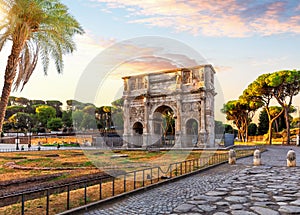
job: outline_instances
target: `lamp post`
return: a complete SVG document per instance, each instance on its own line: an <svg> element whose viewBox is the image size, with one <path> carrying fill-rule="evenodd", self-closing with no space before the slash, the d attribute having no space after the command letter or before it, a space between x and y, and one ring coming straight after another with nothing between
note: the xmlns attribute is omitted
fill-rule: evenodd
<svg viewBox="0 0 300 215"><path fill-rule="evenodd" d="M16 150L19 150L19 142L18 129L18 119L17 121L17 127L16 125L17 133L17 138L15 140L16 146Z"/></svg>
<svg viewBox="0 0 300 215"><path fill-rule="evenodd" d="M27 125L28 131L29 141L28 146L31 146L31 125L28 121Z"/></svg>

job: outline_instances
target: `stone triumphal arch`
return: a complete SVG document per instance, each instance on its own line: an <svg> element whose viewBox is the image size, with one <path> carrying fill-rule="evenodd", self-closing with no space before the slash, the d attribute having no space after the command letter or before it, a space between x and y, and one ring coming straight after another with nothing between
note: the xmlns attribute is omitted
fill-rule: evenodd
<svg viewBox="0 0 300 215"><path fill-rule="evenodd" d="M124 138L126 146L143 147L149 147L155 145L161 146L188 147L192 147L196 146L203 147L210 147L214 145L214 99L215 95L214 80L215 71L211 65L199 65L199 66L188 68L182 68L140 75L123 77L124 83L124 91L123 95L124 103Z"/></svg>

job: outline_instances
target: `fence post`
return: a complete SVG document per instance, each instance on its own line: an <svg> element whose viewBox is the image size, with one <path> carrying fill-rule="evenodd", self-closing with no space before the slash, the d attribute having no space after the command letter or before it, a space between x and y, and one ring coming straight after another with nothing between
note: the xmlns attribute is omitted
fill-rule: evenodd
<svg viewBox="0 0 300 215"><path fill-rule="evenodd" d="M136 171L134 171L134 191L136 188Z"/></svg>
<svg viewBox="0 0 300 215"><path fill-rule="evenodd" d="M49 215L49 189L47 189L46 194L46 215Z"/></svg>
<svg viewBox="0 0 300 215"><path fill-rule="evenodd" d="M143 168L143 174L142 183L142 187L144 187L145 183L145 179L144 181L145 175L145 170Z"/></svg>
<svg viewBox="0 0 300 215"><path fill-rule="evenodd" d="M87 203L87 186L85 182L84 187L84 200L86 206Z"/></svg>
<svg viewBox="0 0 300 215"><path fill-rule="evenodd" d="M102 197L102 179L100 179L99 188L99 198L101 201Z"/></svg>
<svg viewBox="0 0 300 215"><path fill-rule="evenodd" d="M150 181L152 185L153 170L151 166L151 168L150 174L151 178Z"/></svg>
<svg viewBox="0 0 300 215"><path fill-rule="evenodd" d="M172 178L172 164L170 164L170 178Z"/></svg>
<svg viewBox="0 0 300 215"><path fill-rule="evenodd" d="M126 191L126 172L124 175L124 194Z"/></svg>
<svg viewBox="0 0 300 215"><path fill-rule="evenodd" d="M22 196L22 202L21 211L22 209L21 214L24 215L25 211L25 201L24 194L22 194L21 198Z"/></svg>
<svg viewBox="0 0 300 215"><path fill-rule="evenodd" d="M67 210L71 209L70 208L70 185L68 185L67 188Z"/></svg>
<svg viewBox="0 0 300 215"><path fill-rule="evenodd" d="M115 179L113 176L112 181L112 198L114 196L115 192Z"/></svg>
<svg viewBox="0 0 300 215"><path fill-rule="evenodd" d="M180 164L180 175L182 175L182 161Z"/></svg>

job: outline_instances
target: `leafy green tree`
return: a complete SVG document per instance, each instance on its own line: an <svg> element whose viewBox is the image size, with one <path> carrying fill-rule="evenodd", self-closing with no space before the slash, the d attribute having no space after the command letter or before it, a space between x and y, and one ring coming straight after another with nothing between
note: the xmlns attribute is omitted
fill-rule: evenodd
<svg viewBox="0 0 300 215"><path fill-rule="evenodd" d="M61 129L63 125L62 119L60 118L51 118L47 123L47 128L51 130L52 131L59 131L59 129Z"/></svg>
<svg viewBox="0 0 300 215"><path fill-rule="evenodd" d="M72 113L73 125L75 128L76 129L80 129L81 127L81 123L83 119L84 112L80 110L76 110L78 111L73 111Z"/></svg>
<svg viewBox="0 0 300 215"><path fill-rule="evenodd" d="M86 130L91 129L96 129L97 127L96 120L94 116L87 113L84 113L83 116L83 118L80 124L80 126L81 128Z"/></svg>
<svg viewBox="0 0 300 215"><path fill-rule="evenodd" d="M251 121L253 117L256 110L261 106L260 102L250 100L249 97L241 96L240 96L239 100L235 100L229 101L225 104L224 104L222 109L221 110L222 113L226 114L226 119L229 120L233 121L233 122L236 126L238 130L238 136L244 143L248 138L248 125Z"/></svg>
<svg viewBox="0 0 300 215"><path fill-rule="evenodd" d="M7 41L10 41L11 47L11 52L8 58L4 76L4 83L0 103L0 133L2 130L2 126L4 121L5 113L11 91L14 83L14 89L23 88L29 80L36 66L39 55L42 60L45 74L47 73L50 58L53 58L56 65L56 68L59 73L63 70L63 55L74 51L75 45L72 37L76 34L82 34L83 30L79 24L68 12L68 8L57 0L0 0L0 9L3 19L0 26L0 52Z"/></svg>
<svg viewBox="0 0 300 215"><path fill-rule="evenodd" d="M294 118L293 119L291 124L292 126L292 128L300 128L300 118L298 117Z"/></svg>
<svg viewBox="0 0 300 215"><path fill-rule="evenodd" d="M3 126L3 130L4 132L8 132L12 129L14 128L14 124L11 122L7 120L7 121L4 122Z"/></svg>
<svg viewBox="0 0 300 215"><path fill-rule="evenodd" d="M116 100L111 103L112 105L111 111L112 125L120 129L122 129L124 125L123 110L124 102L124 98L121 98Z"/></svg>
<svg viewBox="0 0 300 215"><path fill-rule="evenodd" d="M68 128L72 127L73 123L72 116L72 111L63 111L62 114L62 118L63 126Z"/></svg>
<svg viewBox="0 0 300 215"><path fill-rule="evenodd" d="M113 107L123 109L124 103L124 98L119 98L121 99L118 99L114 101L111 103Z"/></svg>
<svg viewBox="0 0 300 215"><path fill-rule="evenodd" d="M14 96L9 96L8 105L8 106L12 106L16 105L15 102L16 97Z"/></svg>
<svg viewBox="0 0 300 215"><path fill-rule="evenodd" d="M93 116L95 116L95 112L96 108L94 105L87 105L89 106L85 106L82 110L83 112L89 114Z"/></svg>
<svg viewBox="0 0 300 215"><path fill-rule="evenodd" d="M55 108L51 107L52 106L43 105L36 108L36 113L38 120L41 124L41 126L46 127L47 125L47 120L48 122L51 118L55 118L56 116L56 112Z"/></svg>
<svg viewBox="0 0 300 215"><path fill-rule="evenodd" d="M232 133L230 134L234 133L234 130L232 126L228 124L224 124L225 133Z"/></svg>
<svg viewBox="0 0 300 215"><path fill-rule="evenodd" d="M259 115L258 124L258 135L263 135L268 133L269 123L268 113L267 113L266 109L265 109L261 110L261 111Z"/></svg>
<svg viewBox="0 0 300 215"><path fill-rule="evenodd" d="M82 110L87 106L94 106L94 104L88 103L83 103L79 101L75 100L68 100L66 101L67 105L67 110L71 110L74 111L78 110Z"/></svg>
<svg viewBox="0 0 300 215"><path fill-rule="evenodd" d="M244 141L244 133L245 133L243 124L246 119L245 118L247 117L242 105L239 100L231 100L233 101L229 101L225 104L224 104L222 109L221 110L222 113L226 114L226 119L231 121L235 124L237 128L239 133L238 134L239 138L243 139Z"/></svg>
<svg viewBox="0 0 300 215"><path fill-rule="evenodd" d="M102 106L98 108L97 107L95 111L96 115L97 122L98 126L99 129L99 127L110 128L112 125L112 109L115 109L110 106ZM117 118L116 121L118 120Z"/></svg>
<svg viewBox="0 0 300 215"><path fill-rule="evenodd" d="M29 100L27 98L21 97L16 97L15 100L15 104L20 106L24 106L24 107L28 105L29 104Z"/></svg>
<svg viewBox="0 0 300 215"><path fill-rule="evenodd" d="M13 115L19 112L23 112L25 111L25 107L21 106L8 106L6 112L5 119L8 119Z"/></svg>
<svg viewBox="0 0 300 215"><path fill-rule="evenodd" d="M254 123L250 123L248 126L248 134L251 136L255 136L257 133L257 125Z"/></svg>
<svg viewBox="0 0 300 215"><path fill-rule="evenodd" d="M280 132L285 129L286 129L285 118L284 113L280 113L282 114L277 118L276 119L273 124L274 131L276 132ZM281 112L282 108L280 107L276 107L277 109L277 114L280 109Z"/></svg>
<svg viewBox="0 0 300 215"><path fill-rule="evenodd" d="M56 117L61 118L62 116L62 107L60 107L64 104L62 102L55 100L47 100L46 103L46 105L54 107L56 110Z"/></svg>
<svg viewBox="0 0 300 215"><path fill-rule="evenodd" d="M21 112L20 112L13 115L9 118L9 122L11 122L14 126L15 129L23 131L23 132L29 128L33 126L33 119L30 114L25 113Z"/></svg>
<svg viewBox="0 0 300 215"><path fill-rule="evenodd" d="M111 112L111 116L112 122L111 124L119 129L122 129L124 125L123 112L124 111L120 108L118 108L112 107Z"/></svg>
<svg viewBox="0 0 300 215"><path fill-rule="evenodd" d="M44 105L47 103L45 101L41 100L30 100L30 105L33 106L37 106Z"/></svg>
<svg viewBox="0 0 300 215"><path fill-rule="evenodd" d="M277 101L281 106L283 109L285 118L287 134L287 144L291 143L290 142L290 127L289 110L292 104L292 100L294 96L295 96L299 93L300 89L300 69L299 71L295 70L284 70L282 71L274 72L266 79L266 83L273 88L274 88L273 95Z"/></svg>
<svg viewBox="0 0 300 215"><path fill-rule="evenodd" d="M249 85L248 86L246 90L244 90L243 95L245 97L249 99L247 100L255 101L263 104L262 106L264 107L268 115L269 126L268 127L268 143L271 144L272 142L272 125L275 120L279 117L281 113L278 113L278 115L271 114L271 112L269 106L271 101L274 96L274 91L275 93L276 89L268 84L266 81L269 77L272 74L264 74L259 76L256 80Z"/></svg>

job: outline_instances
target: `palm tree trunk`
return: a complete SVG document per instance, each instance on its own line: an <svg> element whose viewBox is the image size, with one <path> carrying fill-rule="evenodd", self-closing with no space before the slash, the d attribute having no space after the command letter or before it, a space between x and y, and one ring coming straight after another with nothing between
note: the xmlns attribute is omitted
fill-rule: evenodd
<svg viewBox="0 0 300 215"><path fill-rule="evenodd" d="M4 86L3 86L1 98L0 103L0 132L2 132L5 115L6 110L9 98L14 80L16 75L16 71L18 64L19 60L19 56L21 52L24 42L22 43L13 43L10 56L8 58L4 79Z"/></svg>

